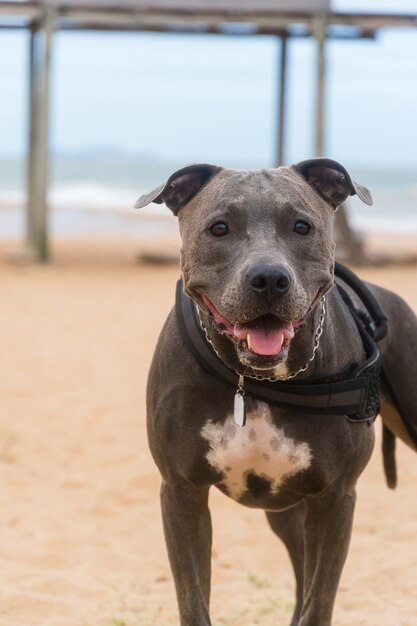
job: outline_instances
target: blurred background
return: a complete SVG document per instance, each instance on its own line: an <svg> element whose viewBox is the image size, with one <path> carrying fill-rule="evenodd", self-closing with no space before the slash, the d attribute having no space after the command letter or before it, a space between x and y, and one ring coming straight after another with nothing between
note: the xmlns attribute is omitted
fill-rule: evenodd
<svg viewBox="0 0 417 626"><path fill-rule="evenodd" d="M144 236L176 228L173 223L140 219L131 209L136 197L164 180L175 169L191 162L210 162L236 167L271 167L277 163L281 39L275 36L242 36L246 25L228 28L232 35L174 34L178 26L174 19L170 33L132 32L58 31L53 34L49 103L49 193L51 237L116 232ZM395 232L417 231L416 203L417 199L417 126L414 121L417 102L417 24L411 27L398 26L399 21L386 19L387 26L367 33L354 28L334 27L326 44L325 117L322 153L343 163L356 179L372 189L376 205L372 208L351 202L351 223L359 229ZM29 34L27 30L0 30L0 237L20 237L23 232L29 132ZM315 155L315 118L317 42L298 26L299 36L287 39L287 80L283 159L287 164ZM333 0L332 11L413 15L416 11L416 0ZM151 212L154 216L165 210L153 205Z"/></svg>
<svg viewBox="0 0 417 626"><path fill-rule="evenodd" d="M338 210L338 251L345 250L362 278L398 292L417 312L417 0L332 0L290 0L292 14L270 15L283 5L280 0L37 0L0 2L0 626L176 626L178 622L175 594L164 543L159 504L160 478L147 446L145 401L147 372L160 329L174 302L180 244L176 220L165 207L153 204L138 212L132 208L138 196L163 182L176 169L191 162L209 162L234 167L275 167L323 154L344 164L354 179L372 190L374 207L349 200L347 224ZM410 626L416 623L417 537L416 454L398 441L398 488L390 492L384 483L378 422L376 451L359 482L353 540L334 609L336 626ZM213 489L210 495L214 531L212 613L214 626L288 626L294 602L294 579L284 546L273 540L262 513L241 507ZM264 33L259 36L246 11L255 13ZM217 34L201 34L208 22ZM286 84L285 99L278 87Z"/></svg>

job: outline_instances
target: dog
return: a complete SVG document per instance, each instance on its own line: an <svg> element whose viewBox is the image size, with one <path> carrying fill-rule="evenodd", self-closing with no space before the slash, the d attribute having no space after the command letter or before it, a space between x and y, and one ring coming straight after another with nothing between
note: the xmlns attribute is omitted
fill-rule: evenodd
<svg viewBox="0 0 417 626"><path fill-rule="evenodd" d="M170 314L160 336L149 373L147 399L149 446L162 477L161 501L165 538L176 588L181 626L209 626L211 523L207 496L212 485L240 504L265 510L269 525L288 550L296 579L296 603L290 626L330 626L337 587L348 550L355 504L355 485L374 448L374 426L369 420L353 423L341 415L276 405L244 391L254 378L273 380L271 386L330 379L364 360L364 346L358 327L334 281L335 250L333 224L335 211L349 196L356 195L367 204L373 204L369 190L353 181L346 169L334 160L319 158L276 169L237 170L206 164L191 165L174 172L164 184L138 200L136 207L163 202L178 218L182 238L181 265L184 292L195 307L209 350L237 380L235 388L207 372L187 347L174 309ZM417 317L402 299L383 288L369 286L390 320L386 337L379 344L382 365L410 421L417 426ZM387 432L417 449L389 391L382 385L379 409Z"/></svg>

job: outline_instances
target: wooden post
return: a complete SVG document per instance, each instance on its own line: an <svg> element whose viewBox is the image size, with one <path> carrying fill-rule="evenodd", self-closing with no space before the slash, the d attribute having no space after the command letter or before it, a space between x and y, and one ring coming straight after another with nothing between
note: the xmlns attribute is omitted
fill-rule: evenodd
<svg viewBox="0 0 417 626"><path fill-rule="evenodd" d="M326 53L325 49L326 35L326 14L321 14L316 18L314 26L314 32L317 42L317 63L316 86L316 108L315 115L316 119L315 132L315 156L320 157L325 156L325 107L326 77ZM335 238L336 242L337 258L353 263L358 264L362 263L365 257L363 240L350 226L346 204L344 204L339 209L336 215L335 222Z"/></svg>
<svg viewBox="0 0 417 626"><path fill-rule="evenodd" d="M315 19L314 32L317 42L317 59L316 80L315 127L315 156L324 156L325 132L325 91L326 69L325 41L326 39L326 14L321 14Z"/></svg>
<svg viewBox="0 0 417 626"><path fill-rule="evenodd" d="M280 74L278 86L278 128L276 164L277 167L284 165L285 130L286 97L287 77L287 47L288 41L286 33L281 36L280 57Z"/></svg>
<svg viewBox="0 0 417 626"><path fill-rule="evenodd" d="M29 149L27 173L27 198L26 243L29 255L34 261L44 263L49 260L47 194L49 169L48 138L49 117L48 115L52 33L53 32L54 12L50 9L46 9L40 19L32 24L30 36L30 112L29 135Z"/></svg>

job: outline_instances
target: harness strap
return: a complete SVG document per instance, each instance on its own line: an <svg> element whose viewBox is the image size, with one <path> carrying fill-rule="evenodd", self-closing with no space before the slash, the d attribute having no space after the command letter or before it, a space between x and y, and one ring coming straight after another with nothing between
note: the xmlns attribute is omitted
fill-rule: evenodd
<svg viewBox="0 0 417 626"><path fill-rule="evenodd" d="M388 318L376 298L367 286L349 269L337 261L335 264L335 274L351 287L354 292L359 296L367 311L358 311L354 306L348 295L339 286L339 290L344 292L342 295L347 303L351 311L355 311L356 315L360 316L365 325L368 332L375 341L379 341L386 336L388 328ZM417 448L417 430L413 421L403 407L402 401L392 383L389 374L381 362L380 380L383 386L388 392L414 446ZM384 423L384 435L385 447L384 458L386 461L389 447L389 454L394 455L395 442L395 438ZM396 482L395 469L394 474L387 476L389 486L394 487Z"/></svg>
<svg viewBox="0 0 417 626"><path fill-rule="evenodd" d="M245 378L245 393L274 405L294 409L303 413L331 415L343 415L354 421L368 421L374 419L379 409L379 392L375 390L375 380L379 379L379 352L375 344L364 329L359 317L354 316L368 355L366 361L357 367L354 374L343 380L335 380L337 376L330 382L305 381L281 382L260 381ZM182 281L178 281L176 295L176 315L181 334L185 344L199 364L219 381L236 388L238 384L238 375L220 360L206 340L198 320L194 303L183 291Z"/></svg>
<svg viewBox="0 0 417 626"><path fill-rule="evenodd" d="M360 298L367 310L366 320L363 320L367 326L367 328L374 340L378 342L386 336L388 328L388 318L378 301L370 290L357 275L341 263L336 261L335 266L335 275L343 280ZM353 302L351 307L354 309Z"/></svg>

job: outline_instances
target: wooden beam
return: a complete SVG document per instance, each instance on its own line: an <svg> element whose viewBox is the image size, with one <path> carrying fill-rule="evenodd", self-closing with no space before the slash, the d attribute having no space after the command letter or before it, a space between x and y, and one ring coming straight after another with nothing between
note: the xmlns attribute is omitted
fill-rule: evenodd
<svg viewBox="0 0 417 626"><path fill-rule="evenodd" d="M32 24L30 39L30 101L29 148L27 178L27 196L26 243L30 256L34 261L43 263L49 261L47 192L49 168L48 140L49 114L49 91L52 37L55 12L51 9L46 9L39 20Z"/></svg>
<svg viewBox="0 0 417 626"><path fill-rule="evenodd" d="M111 23L116 29L122 20L128 28L132 22L138 30L147 25L141 20L146 20L159 30L163 29L165 23L203 22L212 23L232 22L237 23L251 23L260 27L276 29L275 19L281 28L293 24L310 24L311 20L321 11L328 9L328 2L319 2L307 1L302 3L288 2L285 5L274 0L263 2L253 0L246 2L232 3L228 0L219 1L207 0L203 3L199 0L189 1L133 0L129 2L122 0L86 0L44 0L20 1L0 0L0 15L28 17L33 19L40 14L45 6L53 6L58 17L70 18L88 27L87 23L95 24L94 29L100 22ZM328 11L329 24L350 26L368 31L386 27L417 27L416 13L364 13Z"/></svg>

